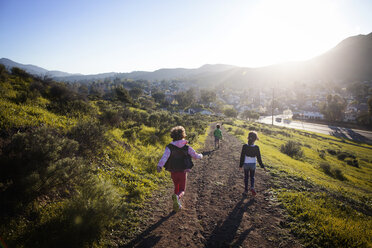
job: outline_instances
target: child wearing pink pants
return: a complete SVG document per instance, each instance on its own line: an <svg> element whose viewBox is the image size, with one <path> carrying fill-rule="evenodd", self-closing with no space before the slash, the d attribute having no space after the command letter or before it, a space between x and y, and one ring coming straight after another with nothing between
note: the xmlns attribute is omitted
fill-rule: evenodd
<svg viewBox="0 0 372 248"><path fill-rule="evenodd" d="M187 145L186 134L184 127L180 126L172 128L171 133L172 142L166 146L165 151L157 166L157 171L160 172L164 166L166 170L171 171L171 177L173 181L174 185L174 193L172 196L173 204L173 208L175 212L179 211L182 207L181 203L181 199L184 195L185 190L186 188L187 174L190 170L190 166L186 161L185 163L187 157L190 156L195 159L201 159L204 155L196 153L194 149Z"/></svg>

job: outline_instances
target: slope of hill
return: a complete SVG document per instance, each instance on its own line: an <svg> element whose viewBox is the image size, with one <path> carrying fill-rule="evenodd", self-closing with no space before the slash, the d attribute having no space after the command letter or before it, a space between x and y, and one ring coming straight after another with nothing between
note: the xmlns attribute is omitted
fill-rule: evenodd
<svg viewBox="0 0 372 248"><path fill-rule="evenodd" d="M17 67L22 69L31 74L42 75L40 74L45 74L49 71L45 69L34 65L26 65L18 63L6 58L1 58L0 60L0 64L3 64L6 68L10 69L14 67Z"/></svg>
<svg viewBox="0 0 372 248"><path fill-rule="evenodd" d="M1 58L0 60L0 64L3 64L6 68L10 69L14 67L17 67L22 69L31 74L36 75L42 76L57 77L62 77L74 75L74 74L64 72L60 71L54 70L49 71L49 70L33 65L26 65L18 63L6 58Z"/></svg>
<svg viewBox="0 0 372 248"><path fill-rule="evenodd" d="M328 52L320 56L309 61L310 66L312 66L313 72L318 75L318 78L341 80L372 80L372 32L368 35L360 35L347 38Z"/></svg>
<svg viewBox="0 0 372 248"><path fill-rule="evenodd" d="M108 90L104 98L98 95L82 93L69 84L56 82L31 75L20 69L9 71L0 64L0 231L1 243L11 247L113 247L106 242L112 242L111 234L113 230L122 230L138 224L139 219L134 216L137 210L152 193L155 189L168 184L170 179L165 172L158 174L156 170L156 164L160 159L166 145L170 142L169 131L172 126L184 125L195 150L202 141L212 116L184 115L164 111L149 97L143 96L146 100L143 105L139 99L134 105L125 89L119 91L129 98L118 97L114 88Z"/></svg>
<svg viewBox="0 0 372 248"><path fill-rule="evenodd" d="M345 83L356 81L372 80L372 32L368 35L361 35L350 37L341 42L334 48L322 55L306 61L292 62L257 68L249 68L237 67L224 72L223 74L206 75L206 77L195 79L200 82L211 83L216 82L239 87L248 86L252 84L269 85L279 84L282 85L291 84L297 81L331 81Z"/></svg>
<svg viewBox="0 0 372 248"><path fill-rule="evenodd" d="M0 168L0 239L10 247L120 247L125 244L129 247L240 247L299 247L294 241L297 237L307 247L371 247L372 227L371 200L372 146L324 135L238 120L227 122L220 118L196 115L182 115L161 110L148 96L142 96L151 102L138 100L134 102L118 98L117 91L113 88L103 97L92 92L86 96L72 85L36 78L20 70L8 71L0 64ZM185 125L191 145L200 153L201 144L206 143L203 160L197 161L189 177L187 193L184 200L185 209L176 214L171 213L170 192L172 188L168 172L156 173L156 166L163 153L165 146L170 142L169 131L175 125ZM248 130L257 130L260 138L258 144L262 152L263 160L270 174L264 174L258 168L256 184L258 194L255 199L242 197L243 183L243 174L238 168L241 144L246 141ZM213 135L207 124L224 122L224 139L221 150L213 150ZM161 187L168 188L167 194L157 198L150 195L161 195ZM142 229L147 229L132 241L128 240ZM153 221L157 222L146 228L141 223ZM153 220L145 220L140 208Z"/></svg>

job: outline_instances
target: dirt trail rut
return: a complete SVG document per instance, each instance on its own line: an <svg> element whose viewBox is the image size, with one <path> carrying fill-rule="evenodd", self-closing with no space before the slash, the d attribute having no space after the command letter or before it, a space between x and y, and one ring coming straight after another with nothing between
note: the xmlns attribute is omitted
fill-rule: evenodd
<svg viewBox="0 0 372 248"><path fill-rule="evenodd" d="M221 149L214 150L213 127L208 137L203 152L209 153L201 160L194 161L195 166L188 176L187 188L183 203L184 208L178 213L172 212L171 195L173 189L169 189L169 193L165 199L153 199L153 208L148 225L141 234L131 241L126 247L240 247L301 247L289 233L287 229L280 227L284 220L280 209L275 202L271 201L270 186L270 176L259 167L256 171L256 181L255 186L257 193L256 197L242 195L244 188L242 170L238 167L242 142L233 136L223 131L224 138Z"/></svg>

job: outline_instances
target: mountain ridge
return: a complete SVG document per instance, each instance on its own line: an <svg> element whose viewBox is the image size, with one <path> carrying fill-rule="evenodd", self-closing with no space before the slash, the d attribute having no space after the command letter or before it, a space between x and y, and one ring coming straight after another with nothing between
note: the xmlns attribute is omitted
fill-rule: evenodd
<svg viewBox="0 0 372 248"><path fill-rule="evenodd" d="M198 68L187 69L185 68L162 68L151 72L147 71L134 71L126 73L111 72L87 75L78 74L74 74L58 71L49 71L43 68L32 65L23 65L4 58L0 59L0 63L5 64L7 68L17 66L33 74L36 72L52 77L58 81L69 81L67 82L95 80L107 78L125 78L139 80L159 81L164 80L180 80L200 83L205 85L222 84L231 84L238 87L258 83L262 85L267 85L288 83L292 83L296 81L334 81L338 82L372 80L372 38L372 33L365 35L358 35L349 37L339 42L336 46L324 53L311 59L303 61L281 63L257 68L236 66L223 64L205 64Z"/></svg>
<svg viewBox="0 0 372 248"><path fill-rule="evenodd" d="M6 68L10 69L14 67L17 67L22 69L31 74L42 76L57 77L61 77L75 75L80 75L78 74L74 74L56 70L48 70L44 68L35 65L29 64L22 64L11 60L7 58L1 58L0 60L0 64L3 64Z"/></svg>

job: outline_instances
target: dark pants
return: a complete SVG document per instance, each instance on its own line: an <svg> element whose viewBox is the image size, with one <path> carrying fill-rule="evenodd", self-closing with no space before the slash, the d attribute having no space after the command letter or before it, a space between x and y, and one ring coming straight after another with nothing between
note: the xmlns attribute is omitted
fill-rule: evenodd
<svg viewBox="0 0 372 248"><path fill-rule="evenodd" d="M250 164L245 164L243 165L244 171L244 175L245 191L248 191L248 178L250 178L250 183L251 189L254 189L254 177L255 173L256 165L255 163L248 163Z"/></svg>

